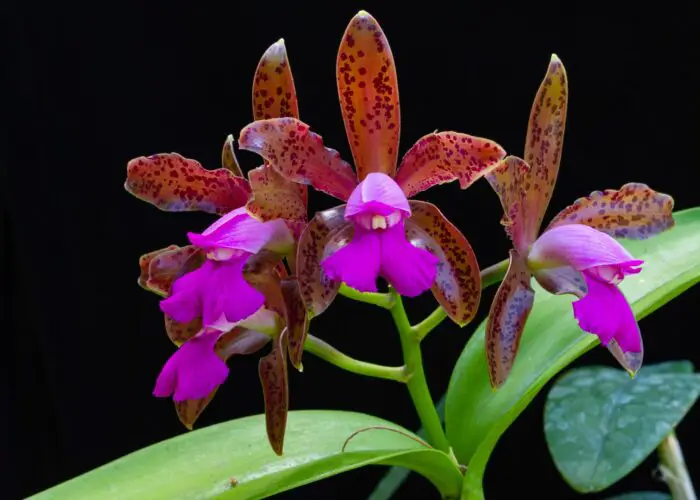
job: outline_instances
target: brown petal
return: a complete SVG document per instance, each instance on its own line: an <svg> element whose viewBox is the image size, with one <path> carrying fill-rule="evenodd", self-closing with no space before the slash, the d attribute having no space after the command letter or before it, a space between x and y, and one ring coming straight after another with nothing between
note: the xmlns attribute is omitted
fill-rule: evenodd
<svg viewBox="0 0 700 500"><path fill-rule="evenodd" d="M527 132L524 157L525 162L531 167L526 176L524 187L527 197L527 210L533 222L528 224L528 241L534 241L537 235L552 194L557 177L561 158L567 111L568 95L568 86L565 68L556 55L552 55L548 70L540 86L532 107Z"/></svg>
<svg viewBox="0 0 700 500"><path fill-rule="evenodd" d="M232 355L241 354L251 354L259 350L270 341L270 337L261 333L251 330L240 328L235 328L220 337L215 344L215 349L217 353L222 360L227 361ZM196 400L189 400L175 403L176 411L180 420L188 429L192 430L194 424L216 393L218 386L207 397Z"/></svg>
<svg viewBox="0 0 700 500"><path fill-rule="evenodd" d="M298 244L296 267L301 296L308 312L308 320L322 313L334 299L341 284L328 278L323 272L320 263L323 259L351 241L355 229L344 217L345 204L330 209L317 213L304 230Z"/></svg>
<svg viewBox="0 0 700 500"><path fill-rule="evenodd" d="M673 216L674 201L671 196L654 191L645 184L637 183L627 183L619 190L595 191L586 197L580 198L557 214L548 226L547 230L563 224L584 224L617 238L644 239L648 238L673 227L675 223Z"/></svg>
<svg viewBox="0 0 700 500"><path fill-rule="evenodd" d="M505 155L503 148L491 140L455 132L442 132L429 134L419 139L403 157L395 180L402 188L408 199L433 186L459 180L461 189L466 189L474 182L497 168L499 162Z"/></svg>
<svg viewBox="0 0 700 500"><path fill-rule="evenodd" d="M205 257L204 253L196 247L190 245L183 247L176 247L162 252L152 258L149 267L149 274L145 285L150 289L162 295L168 295L173 282L181 276L198 268L204 263Z"/></svg>
<svg viewBox="0 0 700 500"><path fill-rule="evenodd" d="M534 293L530 285L531 276L524 259L515 250L511 250L509 268L492 302L487 322L485 339L490 381L493 388L499 388L506 381L515 360L524 327L533 305Z"/></svg>
<svg viewBox="0 0 700 500"><path fill-rule="evenodd" d="M195 400L187 400L179 402L174 402L176 412L180 421L188 430L192 430L195 422L215 395L218 389L217 386L207 397Z"/></svg>
<svg viewBox="0 0 700 500"><path fill-rule="evenodd" d="M338 152L324 146L322 137L310 130L310 126L292 117L256 121L243 128L240 134L239 147L259 154L277 170L285 179L301 184L312 185L315 189L345 201L350 195L357 184L357 179L350 165L341 159Z"/></svg>
<svg viewBox="0 0 700 500"><path fill-rule="evenodd" d="M253 112L255 120L283 117L290 117L299 118L297 98L292 74L283 38L269 47L263 55L256 69L253 86Z"/></svg>
<svg viewBox="0 0 700 500"><path fill-rule="evenodd" d="M202 328L202 318L196 318L188 323L181 323L176 321L169 316L164 314L165 326L166 332L171 341L179 347L199 332Z"/></svg>
<svg viewBox="0 0 700 500"><path fill-rule="evenodd" d="M281 276L279 267L284 267L279 255L273 252L264 250L256 254L251 256L246 263L243 270L244 277L247 282L265 296L265 307L274 311L284 318L286 306L280 285Z"/></svg>
<svg viewBox="0 0 700 500"><path fill-rule="evenodd" d="M141 256L139 259L140 274L138 280L138 284L147 291L151 291L160 295L165 295L165 292L157 288L152 288L148 286L149 270L152 260L159 255L165 252L180 248L176 245L170 245L167 247L152 251Z"/></svg>
<svg viewBox="0 0 700 500"><path fill-rule="evenodd" d="M202 211L214 214L223 215L246 204L250 195L250 188L246 179L235 176L227 169L206 170L195 160L186 158L176 153L163 154L134 158L128 162L125 189L138 198L150 203L163 211Z"/></svg>
<svg viewBox="0 0 700 500"><path fill-rule="evenodd" d="M369 14L363 11L354 16L346 29L338 52L336 73L339 97L347 135L360 181L370 172L381 172L393 177L396 168L400 128L400 111L397 75L393 56L387 39L377 21Z"/></svg>
<svg viewBox="0 0 700 500"><path fill-rule="evenodd" d="M221 159L223 168L228 169L236 177L244 178L242 170L238 161L233 147L234 141L233 135L229 134L226 139L222 151Z"/></svg>
<svg viewBox="0 0 700 500"><path fill-rule="evenodd" d="M265 406L267 435L271 446L277 455L282 456L288 409L288 383L286 361L286 331L283 331L277 338L270 353L259 361L259 376L262 384Z"/></svg>
<svg viewBox="0 0 700 500"><path fill-rule="evenodd" d="M532 215L532 211L525 213L528 207L526 202L524 189L525 179L530 167L520 158L513 156L508 156L501 161L496 169L486 176L487 181L498 195L504 212L501 222L517 250L524 253L527 251L527 247L534 242L526 239L527 230L526 224L539 224L537 220L529 222L528 217Z"/></svg>
<svg viewBox="0 0 700 500"><path fill-rule="evenodd" d="M297 240L306 224L307 216L307 190L306 186L288 181L277 172L269 165L265 165L250 171L248 175L253 194L252 200L248 202L247 208L250 213L264 221L279 219L285 220Z"/></svg>
<svg viewBox="0 0 700 500"><path fill-rule="evenodd" d="M300 371L302 371L302 365L301 360L304 349L304 343L306 338L308 325L306 309L302 300L298 283L296 279L293 278L281 281L282 292L285 302L286 308L285 321L287 332L289 357L292 365Z"/></svg>
<svg viewBox="0 0 700 500"><path fill-rule="evenodd" d="M466 238L452 223L448 221L435 205L423 201L411 200L410 205L413 215L406 221L407 237L411 243L418 247L427 249L440 259L437 276L432 291L436 299L455 323L463 327L472 320L477 311L481 294L480 271L476 257Z"/></svg>

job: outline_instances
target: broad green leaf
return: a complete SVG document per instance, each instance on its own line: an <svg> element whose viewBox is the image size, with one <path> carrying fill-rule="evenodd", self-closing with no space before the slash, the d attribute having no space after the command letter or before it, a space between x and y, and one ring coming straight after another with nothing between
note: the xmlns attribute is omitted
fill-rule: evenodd
<svg viewBox="0 0 700 500"><path fill-rule="evenodd" d="M658 368L652 365L633 379L621 369L604 367L586 367L570 371L558 380L549 393L545 408L545 435L548 446L558 470L571 487L583 493L603 490L623 478L648 456L685 416L700 394L700 374L686 372L687 364L664 363Z"/></svg>
<svg viewBox="0 0 700 500"><path fill-rule="evenodd" d="M387 472L377 485L367 500L389 500L407 478L411 471L405 467L392 466ZM440 418L441 422L444 421L444 407L445 399L443 396L436 405L436 409ZM417 433L418 437L425 438L425 432L422 426Z"/></svg>
<svg viewBox="0 0 700 500"><path fill-rule="evenodd" d="M597 338L580 330L572 315L572 297L547 294L533 279L536 299L522 338L520 351L508 381L495 392L489 382L484 341L484 321L479 327L465 347L454 369L447 394L445 413L447 435L460 463L468 464L468 471L465 477L465 498L478 498L482 496L481 485L486 463L500 436L553 376L584 353L599 344ZM677 226L648 240L620 241L635 257L646 260L642 273L626 279L621 286L637 317L641 319L700 281L700 262L697 257L700 250L700 207L674 213Z"/></svg>
<svg viewBox="0 0 700 500"><path fill-rule="evenodd" d="M260 499L359 467L374 464L408 467L427 477L438 489L444 498L459 498L462 477L450 458L442 452L426 447L412 438L413 434L394 424L375 417L359 413L335 411L294 411L289 413L284 456L277 457L266 440L264 415L257 415L199 429L140 450L34 496L31 500L80 500L85 499L118 500L238 499ZM346 439L356 431L375 426L389 427L402 433L381 429L368 430L353 437L342 452Z"/></svg>
<svg viewBox="0 0 700 500"><path fill-rule="evenodd" d="M667 493L648 491L641 492L632 492L608 498L607 500L671 500L672 497Z"/></svg>

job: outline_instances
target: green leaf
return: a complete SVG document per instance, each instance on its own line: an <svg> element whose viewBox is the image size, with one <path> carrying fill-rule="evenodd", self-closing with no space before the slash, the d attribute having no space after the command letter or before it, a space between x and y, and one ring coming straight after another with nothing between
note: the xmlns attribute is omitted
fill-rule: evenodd
<svg viewBox="0 0 700 500"><path fill-rule="evenodd" d="M284 455L278 458L271 449L266 439L264 415L257 415L199 429L140 450L34 496L32 500L72 500L91 499L148 500L210 499L242 499L263 498L362 466L373 464L408 467L427 477L438 489L444 498L459 498L462 476L450 458L440 451L426 447L412 438L413 434L390 422L365 414L336 411L295 411L289 413ZM401 432L375 428L358 434L350 440L344 452L342 447L347 438L356 431L374 426L390 427Z"/></svg>
<svg viewBox="0 0 700 500"><path fill-rule="evenodd" d="M485 322L480 325L465 347L454 369L447 394L445 413L447 435L459 461L469 466L464 485L465 489L464 498L481 498L481 485L486 463L500 436L553 376L584 353L599 344L597 337L581 331L573 317L571 302L576 299L569 296L556 296L546 293L534 280L532 285L536 292L535 304L524 331L519 353L508 381L497 392L492 389L488 377L484 339ZM700 207L674 213L677 226L650 239L633 241L621 240L622 244L636 257L645 260L642 273L624 280L621 287L631 304L637 318L641 319L700 281L700 261L696 258L700 251Z"/></svg>
<svg viewBox="0 0 700 500"><path fill-rule="evenodd" d="M672 497L668 494L660 492L650 492L633 492L627 493L613 497L608 498L607 500L671 500Z"/></svg>
<svg viewBox="0 0 700 500"><path fill-rule="evenodd" d="M700 394L700 374L686 372L687 364L665 363L658 368L652 365L634 379L620 369L603 367L588 367L572 370L558 380L549 393L545 407L545 437L557 468L569 485L577 491L585 493L603 490L623 478L648 456L675 427L690 409Z"/></svg>
<svg viewBox="0 0 700 500"><path fill-rule="evenodd" d="M374 489L367 500L389 500L407 478L411 471L403 467L394 466L390 468ZM436 405L436 409L442 423L444 420L444 407L445 399L443 395ZM425 431L422 426L417 433L418 437L425 438Z"/></svg>

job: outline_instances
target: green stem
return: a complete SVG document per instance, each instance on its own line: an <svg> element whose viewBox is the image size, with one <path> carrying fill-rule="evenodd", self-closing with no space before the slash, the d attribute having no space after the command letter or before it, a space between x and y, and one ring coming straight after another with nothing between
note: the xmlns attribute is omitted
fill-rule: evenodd
<svg viewBox="0 0 700 500"><path fill-rule="evenodd" d="M390 310L398 331L401 343L404 361L408 378L406 383L411 397L425 431L428 442L435 448L451 455L450 446L441 424L440 418L437 412L430 394L423 367L422 357L419 340L410 324L400 296L392 288L391 293L393 297L394 303Z"/></svg>
<svg viewBox="0 0 700 500"><path fill-rule="evenodd" d="M342 283L339 289L339 294L356 301L372 304L389 310L393 304L393 299L390 293L361 292L355 289L351 288Z"/></svg>
<svg viewBox="0 0 700 500"><path fill-rule="evenodd" d="M686 466L681 448L674 432L671 432L658 447L658 452L660 460L660 468L663 480L667 483L668 487L671 492L673 500L697 500L691 479Z"/></svg>
<svg viewBox="0 0 700 500"><path fill-rule="evenodd" d="M376 364L355 359L343 353L321 339L308 334L304 346L305 350L330 363L350 372L361 375L403 382L407 380L407 372L403 366L395 367Z"/></svg>
<svg viewBox="0 0 700 500"><path fill-rule="evenodd" d="M482 290L492 285L501 281L507 272L509 265L509 259L505 259L482 270L480 274L482 285Z"/></svg>

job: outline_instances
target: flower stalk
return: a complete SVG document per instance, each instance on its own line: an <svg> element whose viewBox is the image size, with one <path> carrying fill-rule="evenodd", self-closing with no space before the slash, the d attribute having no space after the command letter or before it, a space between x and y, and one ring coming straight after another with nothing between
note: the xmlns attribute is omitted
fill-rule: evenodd
<svg viewBox="0 0 700 500"><path fill-rule="evenodd" d="M667 483L668 487L671 492L673 500L698 500L688 471L686 466L680 444L674 432L671 432L662 442L658 448L658 452L660 460L660 469L663 481Z"/></svg>
<svg viewBox="0 0 700 500"><path fill-rule="evenodd" d="M321 339L308 333L304 346L306 351L340 368L353 373L366 376L402 382L407 382L407 373L405 367L401 366L388 366L376 364L355 359L343 353Z"/></svg>

